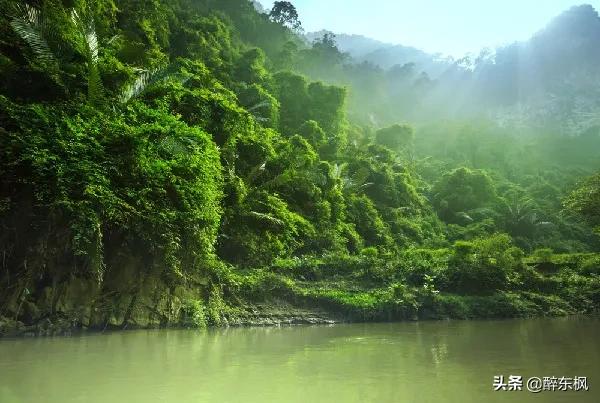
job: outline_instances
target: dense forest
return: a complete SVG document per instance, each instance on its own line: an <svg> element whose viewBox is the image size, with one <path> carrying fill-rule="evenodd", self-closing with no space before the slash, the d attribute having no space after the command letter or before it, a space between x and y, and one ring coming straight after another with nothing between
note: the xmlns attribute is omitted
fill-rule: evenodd
<svg viewBox="0 0 600 403"><path fill-rule="evenodd" d="M594 311L600 304L600 96L596 91L600 17L590 5L567 10L527 43L518 43L471 60L435 62L434 73L422 66L423 52L407 52L422 59L391 66L341 51L333 33L305 37L294 5L280 1L268 12L247 0L0 0L0 333L23 332L51 334L74 328L116 328L353 320L384 320L555 315Z"/></svg>

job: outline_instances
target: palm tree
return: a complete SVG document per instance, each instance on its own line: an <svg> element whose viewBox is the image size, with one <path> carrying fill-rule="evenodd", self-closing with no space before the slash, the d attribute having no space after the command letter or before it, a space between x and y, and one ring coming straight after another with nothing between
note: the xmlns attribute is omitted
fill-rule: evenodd
<svg viewBox="0 0 600 403"><path fill-rule="evenodd" d="M533 200L527 197L519 196L513 193L500 205L497 211L501 218L506 229L513 235L530 235L534 232L536 227L540 224L538 209Z"/></svg>
<svg viewBox="0 0 600 403"><path fill-rule="evenodd" d="M46 66L51 74L56 75L60 70L60 61L49 44L53 31L48 18L38 9L26 4L16 6L10 24L15 33L25 41L31 49L40 63ZM72 9L70 10L71 20L77 33L75 46L85 56L87 68L87 98L90 103L96 105L102 103L103 99L104 89L98 67L99 57L99 40L96 33L93 15L89 9L82 12ZM165 76L166 68L150 70L145 70L131 83L123 86L117 98L121 103L125 103L138 96L152 83Z"/></svg>

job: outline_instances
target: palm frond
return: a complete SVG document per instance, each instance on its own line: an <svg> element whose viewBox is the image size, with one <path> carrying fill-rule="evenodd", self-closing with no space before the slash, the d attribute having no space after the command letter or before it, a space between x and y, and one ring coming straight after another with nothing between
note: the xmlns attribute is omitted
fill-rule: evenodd
<svg viewBox="0 0 600 403"><path fill-rule="evenodd" d="M16 12L11 20L10 24L13 29L29 46L40 61L50 64L57 64L56 58L44 36L45 21L39 10L27 4L16 7Z"/></svg>
<svg viewBox="0 0 600 403"><path fill-rule="evenodd" d="M271 104L268 100L264 100L248 108L247 109L247 110L253 117L255 121L260 122L268 122L270 119L261 115L260 110L264 110L264 108L272 106L271 105Z"/></svg>
<svg viewBox="0 0 600 403"><path fill-rule="evenodd" d="M245 179L247 183L252 184L258 177L262 175L266 168L267 161L263 161L263 162L255 166L251 169L249 174L243 179Z"/></svg>
<svg viewBox="0 0 600 403"><path fill-rule="evenodd" d="M165 69L155 69L153 70L148 70L143 72L131 83L123 87L120 94L118 98L120 103L128 103L131 99L136 97L143 93L148 86L157 80L163 71Z"/></svg>
<svg viewBox="0 0 600 403"><path fill-rule="evenodd" d="M120 36L121 35L117 34L113 36L105 43L108 45L112 44L114 42L120 38Z"/></svg>
<svg viewBox="0 0 600 403"><path fill-rule="evenodd" d="M285 224L283 221L269 214L253 211L251 211L246 214L265 223L274 225L279 227L283 227Z"/></svg>
<svg viewBox="0 0 600 403"><path fill-rule="evenodd" d="M73 22L78 29L85 45L85 52L89 62L94 63L98 63L98 51L99 49L98 40L92 16L87 15L83 17L77 12L77 10L72 9L71 16Z"/></svg>
<svg viewBox="0 0 600 403"><path fill-rule="evenodd" d="M268 106L272 105L271 104L268 100L264 100L264 101L258 103L247 109L250 112L254 111L261 108Z"/></svg>
<svg viewBox="0 0 600 403"><path fill-rule="evenodd" d="M465 212L457 212L455 215L458 217L462 218L467 221L469 222L473 222L474 220L472 217Z"/></svg>
<svg viewBox="0 0 600 403"><path fill-rule="evenodd" d="M102 99L103 93L103 87L99 71L96 64L92 64L88 66L88 99L92 104L96 104Z"/></svg>
<svg viewBox="0 0 600 403"><path fill-rule="evenodd" d="M98 61L98 39L95 31L92 26L92 31L89 31L85 36L88 47L90 53L91 59L93 63L97 63Z"/></svg>
<svg viewBox="0 0 600 403"><path fill-rule="evenodd" d="M80 35L82 50L87 60L88 70L88 100L92 103L97 103L102 99L103 93L103 87L99 71L97 65L99 58L99 47L98 38L95 29L93 18L91 12L81 16L74 8L71 12L71 18Z"/></svg>
<svg viewBox="0 0 600 403"><path fill-rule="evenodd" d="M332 179L336 180L340 179L341 181L343 177L343 172L346 168L348 164L346 163L339 164L335 163L333 166L331 171L331 175Z"/></svg>

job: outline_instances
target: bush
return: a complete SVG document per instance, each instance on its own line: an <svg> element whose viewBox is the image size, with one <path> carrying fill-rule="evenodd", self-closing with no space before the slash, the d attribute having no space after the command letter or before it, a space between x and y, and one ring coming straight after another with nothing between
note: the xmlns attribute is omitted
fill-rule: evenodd
<svg viewBox="0 0 600 403"><path fill-rule="evenodd" d="M202 301L198 300L187 300L181 309L181 316L180 321L184 326L198 328L204 328L207 324L206 311Z"/></svg>
<svg viewBox="0 0 600 403"><path fill-rule="evenodd" d="M600 275L600 255L596 255L587 258L580 263L579 270L581 274L588 275Z"/></svg>
<svg viewBox="0 0 600 403"><path fill-rule="evenodd" d="M533 252L533 258L537 260L537 262L541 263L545 263L552 262L552 258L554 253L552 249L548 248L541 248L543 249L538 249Z"/></svg>
<svg viewBox="0 0 600 403"><path fill-rule="evenodd" d="M518 248L512 247L510 236L503 234L498 234L488 238L478 239L472 242L458 241L453 247L454 252L449 262L447 286L449 290L468 294L479 295L490 294L508 287L509 274L520 267L523 254Z"/></svg>

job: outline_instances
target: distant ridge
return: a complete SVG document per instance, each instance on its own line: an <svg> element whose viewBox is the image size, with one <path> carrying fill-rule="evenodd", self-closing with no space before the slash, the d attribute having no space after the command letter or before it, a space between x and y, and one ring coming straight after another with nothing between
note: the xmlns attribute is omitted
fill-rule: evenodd
<svg viewBox="0 0 600 403"><path fill-rule="evenodd" d="M414 63L417 70L424 71L433 76L441 74L448 66L447 61L440 61L439 55L430 54L414 47L388 43L373 39L362 35L350 34L343 34L334 33L339 50L348 53L357 62L368 62L378 66L384 69L388 69L396 65L403 65L409 63ZM307 42L311 42L327 33L333 33L333 32L325 30L318 31L305 34Z"/></svg>

